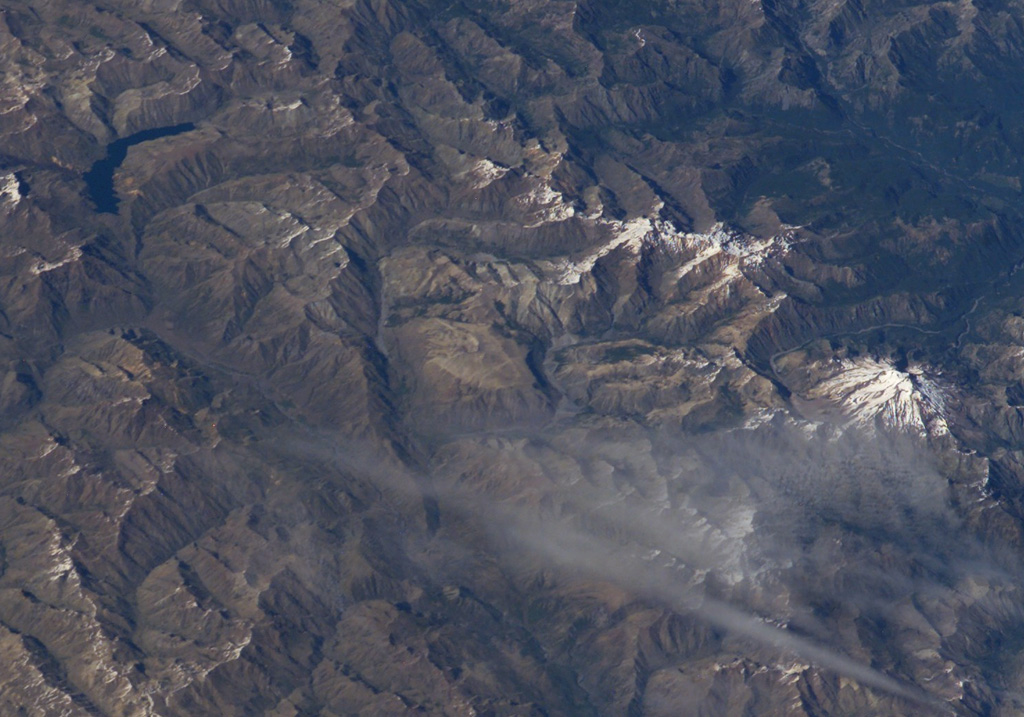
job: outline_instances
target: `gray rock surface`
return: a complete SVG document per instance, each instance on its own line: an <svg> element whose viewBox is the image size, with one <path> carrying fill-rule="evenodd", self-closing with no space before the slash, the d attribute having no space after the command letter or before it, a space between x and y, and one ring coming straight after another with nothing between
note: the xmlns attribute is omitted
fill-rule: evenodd
<svg viewBox="0 0 1024 717"><path fill-rule="evenodd" d="M1024 359L1021 29L1022 4L723 0L454 2L374 0L100 0L96 3L7 1L0 20L0 714L48 715L1017 715L1024 709ZM84 177L114 139L186 122L194 129L133 145L113 177L120 213L94 213Z"/></svg>

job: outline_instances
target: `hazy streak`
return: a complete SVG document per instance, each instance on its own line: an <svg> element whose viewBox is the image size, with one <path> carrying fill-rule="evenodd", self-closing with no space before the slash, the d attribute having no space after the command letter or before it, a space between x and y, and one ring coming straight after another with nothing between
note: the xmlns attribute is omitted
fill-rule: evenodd
<svg viewBox="0 0 1024 717"><path fill-rule="evenodd" d="M678 612L694 614L712 625L800 657L815 665L835 672L867 686L916 703L938 708L949 706L915 686L899 681L834 650L769 623L762 618L723 601L710 598L639 558L628 560L615 555L616 546L562 525L545 525L521 520L506 510L494 516L491 526L513 531L510 537L535 555L568 569L584 571L595 578L614 581L641 597L663 604Z"/></svg>
<svg viewBox="0 0 1024 717"><path fill-rule="evenodd" d="M512 542L549 565L587 574L590 578L614 582L640 598L659 603L679 613L691 614L718 628L796 656L816 666L851 679L863 685L935 710L951 711L950 705L912 684L899 681L832 648L772 624L748 610L708 596L698 587L686 584L667 567L660 566L635 555L622 556L622 545L558 522L537 520L526 515L526 509L507 502L497 504L458 490L442 488L394 462L381 463L365 451L348 444L345 448L304 438L289 445L287 453L299 448L304 458L315 455L364 478L400 498L437 501L446 515L476 526L500 543ZM678 557L685 566L712 570L716 567L675 535L675 526L665 516L627 506L619 496L604 495L601 490L577 484L565 497L581 514L604 520L626 535Z"/></svg>

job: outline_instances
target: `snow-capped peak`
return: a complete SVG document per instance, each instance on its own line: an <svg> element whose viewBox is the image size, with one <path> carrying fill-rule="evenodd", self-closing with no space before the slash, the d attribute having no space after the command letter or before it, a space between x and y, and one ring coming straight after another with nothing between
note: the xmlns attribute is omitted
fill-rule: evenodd
<svg viewBox="0 0 1024 717"><path fill-rule="evenodd" d="M940 385L918 366L902 371L889 361L866 358L836 361L836 370L807 393L807 397L813 401L826 401L851 423L864 426L882 425L886 427L918 433L944 433L948 431L945 419L946 395Z"/></svg>

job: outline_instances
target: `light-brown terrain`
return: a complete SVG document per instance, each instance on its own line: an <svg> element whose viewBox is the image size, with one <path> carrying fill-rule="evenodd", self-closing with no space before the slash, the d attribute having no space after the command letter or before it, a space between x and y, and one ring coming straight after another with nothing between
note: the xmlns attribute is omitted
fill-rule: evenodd
<svg viewBox="0 0 1024 717"><path fill-rule="evenodd" d="M0 715L163 715L1018 715L1024 707L1024 280L1022 3L774 0L521 0L151 0L5 1L0 12ZM119 213L95 213L84 177L117 138L186 123L193 129L132 145L114 177Z"/></svg>

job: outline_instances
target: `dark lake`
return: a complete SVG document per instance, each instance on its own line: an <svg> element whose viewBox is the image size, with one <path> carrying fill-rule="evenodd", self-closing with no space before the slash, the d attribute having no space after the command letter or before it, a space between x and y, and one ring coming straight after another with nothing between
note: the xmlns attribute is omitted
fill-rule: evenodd
<svg viewBox="0 0 1024 717"><path fill-rule="evenodd" d="M176 125L145 130L117 140L108 145L106 155L103 159L98 160L84 176L89 195L98 213L118 213L119 199L114 190L113 177L116 170L125 159L129 147L144 142L189 131L195 128L194 123L183 123Z"/></svg>

